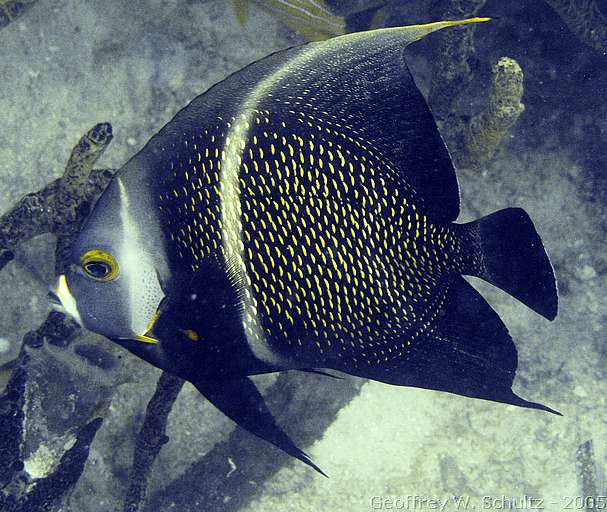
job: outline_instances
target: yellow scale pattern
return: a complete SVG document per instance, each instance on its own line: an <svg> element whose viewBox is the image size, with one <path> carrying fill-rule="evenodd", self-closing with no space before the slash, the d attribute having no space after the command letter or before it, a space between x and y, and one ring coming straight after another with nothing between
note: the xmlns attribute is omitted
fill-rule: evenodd
<svg viewBox="0 0 607 512"><path fill-rule="evenodd" d="M461 270L463 263L458 238L446 227L436 225L424 214L423 201L381 154L355 132L325 113L317 117L290 111L287 122L284 114L275 120L269 111L258 111L249 129L249 139L241 151L240 190L246 276L268 342L280 353L301 358L322 356L324 361L354 365L379 365L408 356L418 337L429 330L446 292L445 272ZM227 120L219 119L215 127L193 135L185 134L177 147L164 148L171 158L165 163L170 183L157 197L175 253L193 273L205 258L221 252L221 168L225 138L236 119Z"/></svg>
<svg viewBox="0 0 607 512"><path fill-rule="evenodd" d="M446 292L445 270L457 268L461 263L457 241L448 228L435 225L423 214L423 202L393 168L371 145L360 140L356 133L325 117L320 118L291 111L287 122L283 113L279 122L268 112L258 112L242 157L241 180L242 224L248 277L266 335L276 351L305 360L306 355L338 363L376 365L406 356L419 335L428 330Z"/></svg>
<svg viewBox="0 0 607 512"><path fill-rule="evenodd" d="M224 127L220 123L213 129L204 131L195 135L184 134L180 147L166 148L171 157L163 171L168 174L170 185L158 195L158 207L163 214L168 235L179 258L194 272L200 268L200 262L220 250L221 242L221 201L220 182L222 154L220 149L224 139Z"/></svg>

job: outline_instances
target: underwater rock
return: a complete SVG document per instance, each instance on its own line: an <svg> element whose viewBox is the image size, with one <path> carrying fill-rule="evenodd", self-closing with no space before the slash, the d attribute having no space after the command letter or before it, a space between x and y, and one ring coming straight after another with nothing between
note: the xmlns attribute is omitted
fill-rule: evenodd
<svg viewBox="0 0 607 512"><path fill-rule="evenodd" d="M105 370L109 370L117 366L117 362L113 355L103 349L95 344L81 344L74 347L74 352L91 364Z"/></svg>
<svg viewBox="0 0 607 512"><path fill-rule="evenodd" d="M559 15L581 42L607 55L607 16L601 12L596 0L545 0Z"/></svg>
<svg viewBox="0 0 607 512"><path fill-rule="evenodd" d="M31 6L35 4L38 0L0 0L0 29L6 26L10 23L24 14Z"/></svg>

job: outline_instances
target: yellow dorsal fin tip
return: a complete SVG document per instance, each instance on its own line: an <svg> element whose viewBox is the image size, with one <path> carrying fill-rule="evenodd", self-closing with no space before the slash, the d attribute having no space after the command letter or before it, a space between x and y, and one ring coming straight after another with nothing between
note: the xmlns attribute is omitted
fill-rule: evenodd
<svg viewBox="0 0 607 512"><path fill-rule="evenodd" d="M490 17L473 17L475 18L470 18L462 20L458 20L454 21L455 24L474 23L487 22L492 20L492 18Z"/></svg>
<svg viewBox="0 0 607 512"><path fill-rule="evenodd" d="M410 43L421 39L427 35L445 28L455 26L476 23L481 23L491 21L493 18L485 17L475 17L466 19L440 21L423 24L381 29L389 31L395 30L404 32L409 40L408 43Z"/></svg>
<svg viewBox="0 0 607 512"><path fill-rule="evenodd" d="M405 28L423 28L430 29L436 27L437 29L445 27L454 26L473 23L478 23L487 22L493 19L489 17L475 17L459 20L450 20L440 21L422 24L417 25L413 25L402 27Z"/></svg>

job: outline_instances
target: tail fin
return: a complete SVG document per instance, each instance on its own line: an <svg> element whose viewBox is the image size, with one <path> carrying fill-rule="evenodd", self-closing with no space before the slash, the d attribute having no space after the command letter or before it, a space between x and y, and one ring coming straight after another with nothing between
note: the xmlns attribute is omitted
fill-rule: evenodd
<svg viewBox="0 0 607 512"><path fill-rule="evenodd" d="M538 313L550 320L556 318L558 306L558 298L556 282L552 266L539 236L531 220L525 211L519 208L508 208L494 213L473 222L461 225L466 237L471 239L474 253L463 273L477 276L502 289Z"/></svg>

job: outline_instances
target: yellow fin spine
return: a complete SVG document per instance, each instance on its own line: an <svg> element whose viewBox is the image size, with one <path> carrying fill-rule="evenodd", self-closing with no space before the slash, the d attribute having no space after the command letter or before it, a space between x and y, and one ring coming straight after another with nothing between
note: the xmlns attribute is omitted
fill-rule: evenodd
<svg viewBox="0 0 607 512"><path fill-rule="evenodd" d="M475 18L470 18L458 20L451 20L432 22L424 24L404 26L402 27L395 27L396 30L403 31L411 35L410 43L421 39L429 34L445 28L470 24L483 23L491 21L493 19L489 17L473 17Z"/></svg>
<svg viewBox="0 0 607 512"><path fill-rule="evenodd" d="M493 19L489 17L475 17L458 20L451 20L432 22L423 24L403 26L389 27L378 29L352 33L344 36L340 36L334 39L339 39L343 37L358 38L363 38L371 36L375 34L396 34L400 37L404 37L406 45L419 40L428 35L444 28L463 25L489 22Z"/></svg>

